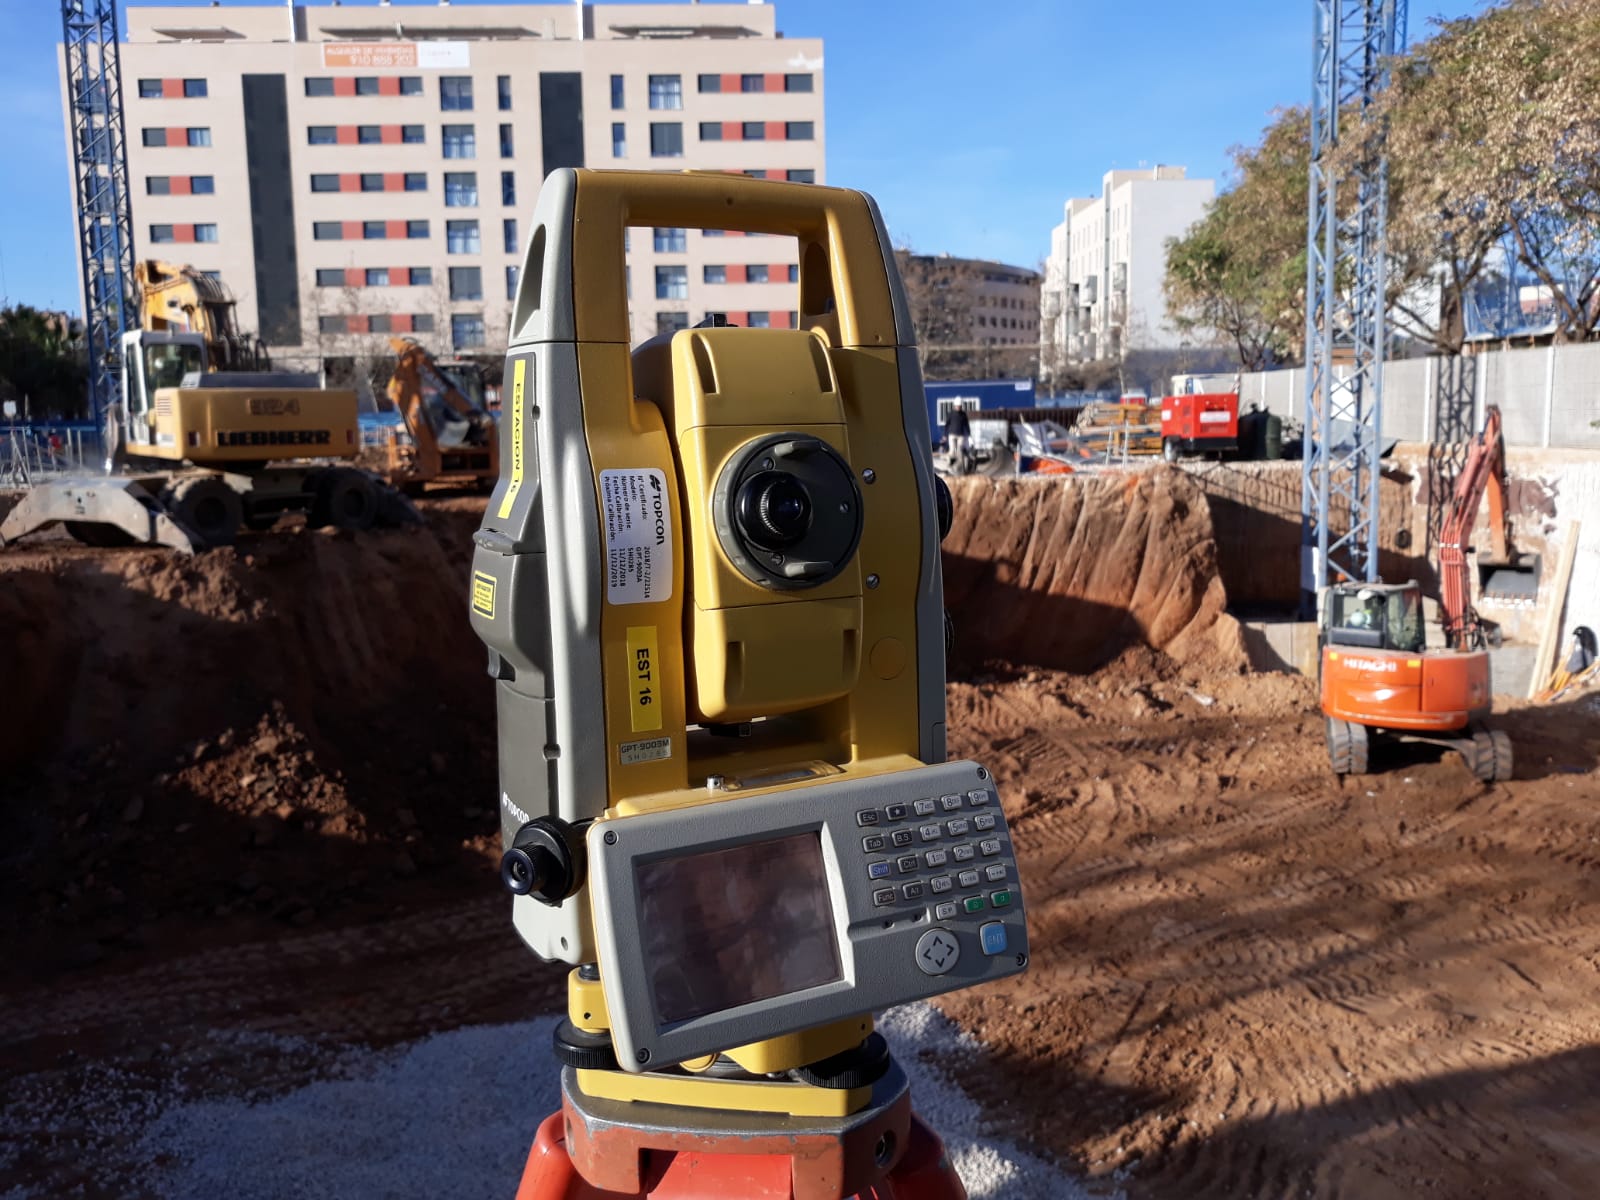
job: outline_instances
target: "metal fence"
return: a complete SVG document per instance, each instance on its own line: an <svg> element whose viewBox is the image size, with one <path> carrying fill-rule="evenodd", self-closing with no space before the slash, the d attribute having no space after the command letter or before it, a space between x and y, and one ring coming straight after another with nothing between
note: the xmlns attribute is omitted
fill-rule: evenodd
<svg viewBox="0 0 1600 1200"><path fill-rule="evenodd" d="M102 465L103 455L99 431L91 422L20 422L0 425L0 488L28 488L40 482L65 475L99 471Z"/></svg>
<svg viewBox="0 0 1600 1200"><path fill-rule="evenodd" d="M1484 405L1497 403L1502 413L1505 443L1511 447L1600 449L1600 342L1493 351L1457 359L1439 357L1387 361L1383 370L1382 437L1417 442L1462 441L1462 431L1482 428ZM1299 420L1304 402L1305 374L1303 367L1251 374L1192 376L1195 391L1230 390L1238 378L1241 407L1254 403L1282 417Z"/></svg>

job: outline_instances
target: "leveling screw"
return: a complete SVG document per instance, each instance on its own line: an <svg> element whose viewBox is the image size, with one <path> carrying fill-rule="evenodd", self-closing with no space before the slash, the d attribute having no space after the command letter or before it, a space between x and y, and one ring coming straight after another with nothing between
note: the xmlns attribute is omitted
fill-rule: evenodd
<svg viewBox="0 0 1600 1200"><path fill-rule="evenodd" d="M875 470L869 467L865 469L861 472L863 481L869 485L875 482L876 476Z"/></svg>

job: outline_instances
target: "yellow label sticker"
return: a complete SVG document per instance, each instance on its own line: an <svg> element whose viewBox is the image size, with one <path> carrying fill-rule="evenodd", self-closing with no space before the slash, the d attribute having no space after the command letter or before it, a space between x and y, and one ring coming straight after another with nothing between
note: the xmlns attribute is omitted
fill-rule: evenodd
<svg viewBox="0 0 1600 1200"><path fill-rule="evenodd" d="M496 581L494 577L482 572L474 572L472 582L471 602L473 610L491 619L494 617L495 607Z"/></svg>
<svg viewBox="0 0 1600 1200"><path fill-rule="evenodd" d="M523 482L525 470L524 427L524 389L526 369L526 358L518 358L514 364L511 422L511 459L510 482L497 513L498 518L503 520L509 517Z"/></svg>
<svg viewBox="0 0 1600 1200"><path fill-rule="evenodd" d="M632 732L659 730L662 726L661 708L662 698L658 645L657 626L629 626L626 630L626 641L630 687L630 718Z"/></svg>

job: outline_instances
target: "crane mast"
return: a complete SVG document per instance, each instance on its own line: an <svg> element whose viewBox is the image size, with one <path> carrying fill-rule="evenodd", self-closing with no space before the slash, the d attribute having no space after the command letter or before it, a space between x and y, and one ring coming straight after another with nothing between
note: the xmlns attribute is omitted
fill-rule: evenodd
<svg viewBox="0 0 1600 1200"><path fill-rule="evenodd" d="M62 0L63 41L76 202L76 223L83 280L85 336L88 349L89 397L94 421L103 429L107 413L118 403L122 334L137 323L136 298L133 291L133 244L124 129L116 0Z"/></svg>
<svg viewBox="0 0 1600 1200"><path fill-rule="evenodd" d="M1362 134L1354 125L1372 107L1388 78L1387 59L1404 43L1403 0L1313 0L1315 14L1313 87L1310 117L1309 217L1307 234L1306 377L1302 479L1301 597L1309 609L1321 588L1333 582L1378 579L1379 445L1385 329L1387 166L1380 144L1368 140L1362 158L1341 178L1331 157L1343 138Z"/></svg>

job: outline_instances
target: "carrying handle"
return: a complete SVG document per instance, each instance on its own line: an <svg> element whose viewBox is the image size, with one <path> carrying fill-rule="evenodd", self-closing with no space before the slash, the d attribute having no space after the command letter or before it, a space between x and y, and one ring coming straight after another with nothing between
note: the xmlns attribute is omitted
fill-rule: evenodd
<svg viewBox="0 0 1600 1200"><path fill-rule="evenodd" d="M563 170L551 172L539 194L513 316L511 346L547 341L629 342L623 231L630 227L674 227L715 229L792 236L799 245L799 323L802 328L832 313L837 319L841 347L895 347L915 344L908 313L880 214L871 198L857 191L815 185L759 180L725 173ZM611 287L595 285L610 278Z"/></svg>

